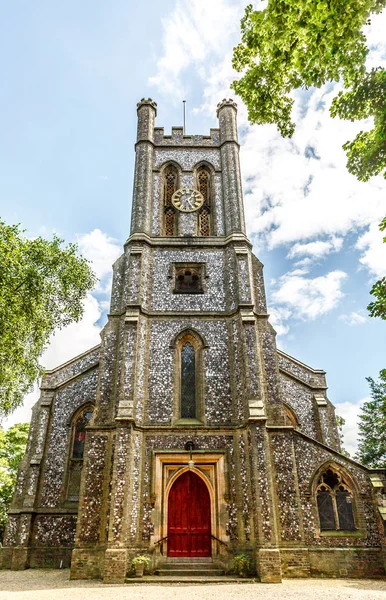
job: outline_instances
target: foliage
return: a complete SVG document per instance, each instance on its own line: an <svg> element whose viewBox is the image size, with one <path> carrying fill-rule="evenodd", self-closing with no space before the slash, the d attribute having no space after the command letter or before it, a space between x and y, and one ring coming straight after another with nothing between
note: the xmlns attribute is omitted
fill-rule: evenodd
<svg viewBox="0 0 386 600"><path fill-rule="evenodd" d="M41 372L38 359L47 346L50 335L55 331L75 321L79 321L83 313L83 301L87 291L94 286L96 279L86 259L77 255L77 246L73 243L62 248L62 240L55 235L51 242L40 237L33 239L25 238L19 225L8 226L0 219L0 413L8 414L21 403L23 396L29 391Z"/></svg>
<svg viewBox="0 0 386 600"><path fill-rule="evenodd" d="M382 369L379 375L379 381L375 382L372 378L366 378L370 385L371 395L371 400L365 403L361 409L359 427L359 440L358 450L355 458L367 466L373 468L379 467L386 468L386 369Z"/></svg>
<svg viewBox="0 0 386 600"><path fill-rule="evenodd" d="M7 519L7 514L12 498L15 486L17 473L19 464L24 455L26 447L29 429L29 423L17 424L5 431L0 426L0 542L2 540Z"/></svg>
<svg viewBox="0 0 386 600"><path fill-rule="evenodd" d="M131 563L131 571L133 575L142 564L143 566L143 570L144 572L149 574L152 572L150 568L150 558L144 555L139 555L135 557L134 558Z"/></svg>
<svg viewBox="0 0 386 600"><path fill-rule="evenodd" d="M347 169L360 180L365 181L369 180L371 176L376 175L384 169L384 175L386 179L386 69L376 68L367 73L353 85L349 91L339 93L332 103L331 110L331 115L352 121L372 117L374 122L374 128L366 132L361 131L352 142L346 142L343 146L348 158Z"/></svg>
<svg viewBox="0 0 386 600"><path fill-rule="evenodd" d="M344 440L343 427L345 424L345 419L339 415L335 415L335 420L338 430L340 445L340 450L341 454L346 455L344 456L350 457L350 455L344 447Z"/></svg>
<svg viewBox="0 0 386 600"><path fill-rule="evenodd" d="M370 292L376 299L368 305L369 314L373 317L380 317L386 321L386 277L383 277L375 283ZM384 218L380 224L380 231L386 231L386 218ZM383 242L386 243L386 236L383 238Z"/></svg>
<svg viewBox="0 0 386 600"><path fill-rule="evenodd" d="M269 0L266 9L256 12L251 5L247 6L241 24L241 42L234 50L233 67L244 75L238 80L233 82L232 87L242 98L248 109L248 117L251 123L275 123L283 136L292 136L295 126L290 116L293 104L292 91L300 88L319 87L328 82L341 81L346 91L338 94L331 105L331 115L352 120L374 117L374 128L369 132L360 132L353 142L348 142L344 145L348 158L347 169L361 180L366 181L371 176L383 171L386 178L386 70L379 68L366 72L365 62L368 50L363 29L371 14L380 12L386 4L386 0L320 0L312 2L308 0Z"/></svg>
<svg viewBox="0 0 386 600"><path fill-rule="evenodd" d="M253 573L253 569L250 557L245 554L235 555L233 562L232 571L236 574L241 577L247 577Z"/></svg>
<svg viewBox="0 0 386 600"><path fill-rule="evenodd" d="M147 556L143 555L137 555L132 561L132 565L134 566L138 564L144 564L147 569L150 565L150 560Z"/></svg>

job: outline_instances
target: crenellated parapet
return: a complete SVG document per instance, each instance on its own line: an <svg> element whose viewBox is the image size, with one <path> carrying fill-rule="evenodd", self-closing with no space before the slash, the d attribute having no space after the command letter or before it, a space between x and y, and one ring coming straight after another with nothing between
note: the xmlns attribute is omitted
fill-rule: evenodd
<svg viewBox="0 0 386 600"><path fill-rule="evenodd" d="M217 128L211 128L209 136L205 135L185 135L183 131L183 127L172 127L171 135L165 135L163 127L156 127L154 131L154 141L157 146L166 146L201 147L219 147L220 143L220 130Z"/></svg>

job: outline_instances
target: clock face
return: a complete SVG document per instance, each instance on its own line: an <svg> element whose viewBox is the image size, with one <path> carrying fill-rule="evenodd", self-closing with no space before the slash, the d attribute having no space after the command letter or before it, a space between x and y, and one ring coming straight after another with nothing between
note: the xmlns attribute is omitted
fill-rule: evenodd
<svg viewBox="0 0 386 600"><path fill-rule="evenodd" d="M204 201L203 195L197 190L190 188L181 188L174 193L172 197L172 202L175 207L179 210L185 212L192 212L200 208Z"/></svg>

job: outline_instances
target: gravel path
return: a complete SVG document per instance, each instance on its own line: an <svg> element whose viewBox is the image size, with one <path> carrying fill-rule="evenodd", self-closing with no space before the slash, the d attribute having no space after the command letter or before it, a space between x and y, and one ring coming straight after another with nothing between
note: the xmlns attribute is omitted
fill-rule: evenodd
<svg viewBox="0 0 386 600"><path fill-rule="evenodd" d="M377 600L386 598L386 581L362 580L311 579L303 580L286 580L281 584L231 584L197 585L180 584L171 586L167 585L144 585L138 584L116 585L106 585L97 581L69 581L69 570L38 570L14 571L0 571L0 600L74 600L78 598L82 600L218 600L293 600Z"/></svg>

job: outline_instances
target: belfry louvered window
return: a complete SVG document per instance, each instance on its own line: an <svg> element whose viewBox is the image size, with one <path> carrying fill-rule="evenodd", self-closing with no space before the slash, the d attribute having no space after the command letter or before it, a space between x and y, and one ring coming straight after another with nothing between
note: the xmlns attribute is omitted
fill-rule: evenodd
<svg viewBox="0 0 386 600"><path fill-rule="evenodd" d="M176 214L175 209L172 203L172 197L178 186L178 173L176 167L170 165L164 170L163 181L163 189L164 211L164 236L172 236L176 235Z"/></svg>
<svg viewBox="0 0 386 600"><path fill-rule="evenodd" d="M93 413L93 408L89 406L77 414L73 420L71 436L71 446L68 473L67 488L66 498L68 502L79 502L79 497L80 487L86 436L86 428L89 423Z"/></svg>
<svg viewBox="0 0 386 600"><path fill-rule="evenodd" d="M203 195L204 201L199 213L199 236L211 236L211 224L210 220L211 204L211 179L209 170L205 166L198 168L197 177L198 190Z"/></svg>
<svg viewBox="0 0 386 600"><path fill-rule="evenodd" d="M337 530L348 531L352 531L356 529L354 516L352 492L341 474L330 468L319 477L317 492L317 504L321 531L332 531Z"/></svg>
<svg viewBox="0 0 386 600"><path fill-rule="evenodd" d="M202 283L203 271L202 265L196 264L197 265L179 266L175 266L175 282L174 293L187 293L191 294L198 293L203 293L203 287Z"/></svg>
<svg viewBox="0 0 386 600"><path fill-rule="evenodd" d="M181 418L195 418L196 416L196 353L194 348L188 341L181 347Z"/></svg>

